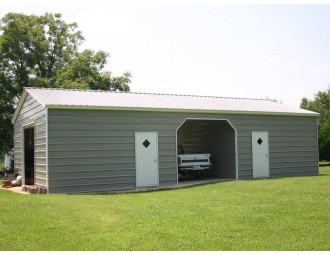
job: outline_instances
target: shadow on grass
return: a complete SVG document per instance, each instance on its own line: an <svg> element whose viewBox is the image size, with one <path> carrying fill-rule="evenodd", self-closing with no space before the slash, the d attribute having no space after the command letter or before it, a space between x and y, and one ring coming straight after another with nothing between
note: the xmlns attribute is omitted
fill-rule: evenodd
<svg viewBox="0 0 330 255"><path fill-rule="evenodd" d="M328 163L320 163L319 166L320 167L330 166L330 162L326 162Z"/></svg>

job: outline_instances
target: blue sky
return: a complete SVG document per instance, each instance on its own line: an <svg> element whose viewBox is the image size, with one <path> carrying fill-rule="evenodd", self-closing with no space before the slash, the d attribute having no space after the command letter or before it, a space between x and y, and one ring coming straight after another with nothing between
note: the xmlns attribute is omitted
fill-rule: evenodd
<svg viewBox="0 0 330 255"><path fill-rule="evenodd" d="M112 1L86 1L82 3L66 1L47 1L47 5L41 1L29 1L29 5L22 1L14 0L8 1L0 0L0 17L9 12L22 12L28 14L42 14L46 12L61 12L66 22L76 21L86 40L83 47L98 50L104 50L110 53L108 68L116 75L130 70L133 76L131 87L132 91L143 92L206 95L231 97L268 98L276 99L290 105L299 106L302 97L312 98L315 92L326 89L330 83L330 5L290 4L279 5L237 4L231 5L214 2L199 2L191 3L184 1L168 4L163 3L153 4L147 2L132 5L129 1L119 5Z"/></svg>

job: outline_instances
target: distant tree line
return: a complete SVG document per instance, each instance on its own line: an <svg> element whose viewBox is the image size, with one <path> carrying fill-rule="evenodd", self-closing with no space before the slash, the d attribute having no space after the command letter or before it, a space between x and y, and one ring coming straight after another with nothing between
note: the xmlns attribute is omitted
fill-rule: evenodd
<svg viewBox="0 0 330 255"><path fill-rule="evenodd" d="M319 91L314 95L314 99L310 100L305 97L301 100L301 104L300 107L304 109L309 110L320 113L320 117L318 119L318 134L319 154L320 160L330 161L330 86L326 91Z"/></svg>

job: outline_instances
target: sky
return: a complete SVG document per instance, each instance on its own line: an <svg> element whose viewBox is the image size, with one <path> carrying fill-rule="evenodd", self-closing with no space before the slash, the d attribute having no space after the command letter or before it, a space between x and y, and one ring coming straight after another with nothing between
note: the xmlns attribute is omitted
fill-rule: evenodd
<svg viewBox="0 0 330 255"><path fill-rule="evenodd" d="M75 1L66 0L46 1L0 0L0 18L9 12L17 12L27 14L61 13L65 22L78 22L78 28L84 35L85 41L81 49L103 50L111 54L106 69L111 71L114 76L118 76L127 71L132 72L131 92L161 93L248 98L266 98L275 99L285 104L299 107L302 97L313 99L315 92L326 90L330 84L330 4L261 4L257 1L251 2L233 1L229 4L221 1L146 1L142 2L93 0ZM276 1L290 3L296 1Z"/></svg>

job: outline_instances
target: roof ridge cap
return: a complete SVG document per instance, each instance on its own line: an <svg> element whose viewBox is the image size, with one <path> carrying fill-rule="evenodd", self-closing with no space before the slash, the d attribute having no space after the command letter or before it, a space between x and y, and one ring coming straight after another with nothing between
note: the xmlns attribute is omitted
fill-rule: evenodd
<svg viewBox="0 0 330 255"><path fill-rule="evenodd" d="M90 92L96 92L109 93L128 94L145 95L166 96L181 97L185 97L206 98L225 99L242 100L261 101L274 102L274 101L261 98L236 97L217 96L205 95L182 94L168 93L148 92L127 91L122 91L102 90L82 89L78 89L58 88L54 88L34 87L24 87L24 89L31 90L29 89L38 90L43 90L64 91L69 91Z"/></svg>
<svg viewBox="0 0 330 255"><path fill-rule="evenodd" d="M231 97L220 96L202 95L184 94L167 93L149 92L141 92L123 91L119 91L117 92L122 93L137 94L152 95L169 96L186 97L192 97L205 98L209 98L228 99L233 99L246 100L265 101L272 101L270 100L260 98L259 99L257 98Z"/></svg>

